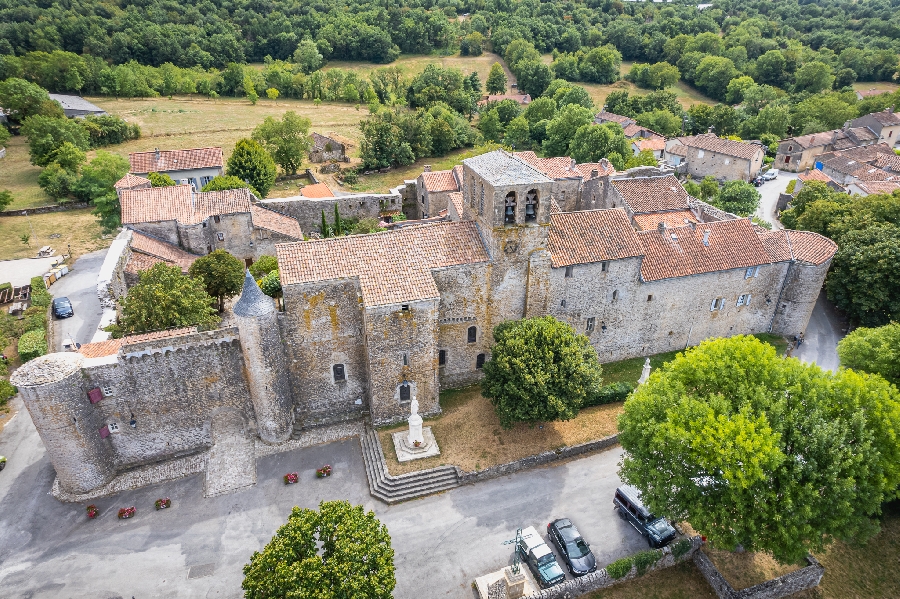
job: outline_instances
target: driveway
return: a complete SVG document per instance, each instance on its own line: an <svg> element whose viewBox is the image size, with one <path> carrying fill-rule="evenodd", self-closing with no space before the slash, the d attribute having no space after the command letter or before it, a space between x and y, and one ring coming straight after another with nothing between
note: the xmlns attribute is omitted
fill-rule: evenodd
<svg viewBox="0 0 900 599"><path fill-rule="evenodd" d="M62 351L62 340L70 338L79 343L84 344L90 342L100 322L102 310L97 293L97 278L108 249L104 249L84 255L77 259L69 273L50 287L50 293L55 297L68 297L73 305L74 316L66 319L57 319L53 324L53 346L50 351Z"/></svg>
<svg viewBox="0 0 900 599"><path fill-rule="evenodd" d="M790 181L797 178L797 173L786 172L782 171L775 180L765 182L762 186L756 189L761 195L759 207L755 215L763 220L772 224L774 230L782 229L783 227L776 217L776 207L778 198L780 194L785 192Z"/></svg>
<svg viewBox="0 0 900 599"><path fill-rule="evenodd" d="M372 510L388 528L396 555L396 599L472 598L471 580L512 562L512 547L501 543L514 537L517 528L533 524L545 537L546 523L557 517L571 517L592 546L601 567L618 558L648 548L642 537L613 513L611 498L619 481L615 473L622 450L618 448L573 461L460 488L438 495L389 507L369 496L358 438L259 458L257 486L234 494L204 499L202 474L94 501L102 512L96 520L87 520L83 504L60 504L47 493L55 475L26 410L21 411L0 437L0 452L11 459L0 478L0 560L0 584L4 598L186 598L241 598L242 565L273 536L294 505L313 507L323 500L344 499ZM327 462L335 468L332 478L316 480L313 470ZM118 508L135 505L138 514L131 520L117 520ZM152 501L160 497L172 498L172 509L155 512ZM284 486L282 475L297 470L302 480L296 485Z"/></svg>
<svg viewBox="0 0 900 599"><path fill-rule="evenodd" d="M800 346L794 349L791 355L805 362L814 363L826 370L837 370L839 363L836 347L839 341L844 337L847 326L832 304L827 298L823 288L818 297L804 335L804 340Z"/></svg>

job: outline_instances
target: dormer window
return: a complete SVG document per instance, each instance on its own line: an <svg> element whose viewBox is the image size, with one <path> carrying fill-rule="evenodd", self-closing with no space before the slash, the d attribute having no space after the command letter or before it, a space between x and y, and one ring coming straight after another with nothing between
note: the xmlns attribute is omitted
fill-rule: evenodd
<svg viewBox="0 0 900 599"><path fill-rule="evenodd" d="M538 202L538 194L536 190L532 189L526 193L525 220L527 222L537 220Z"/></svg>
<svg viewBox="0 0 900 599"><path fill-rule="evenodd" d="M505 199L504 224L515 224L516 220L516 196L515 192L509 192Z"/></svg>

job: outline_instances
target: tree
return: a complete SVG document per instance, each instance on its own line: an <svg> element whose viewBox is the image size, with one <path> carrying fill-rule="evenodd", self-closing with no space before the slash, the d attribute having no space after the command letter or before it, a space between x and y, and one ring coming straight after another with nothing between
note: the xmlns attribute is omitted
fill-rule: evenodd
<svg viewBox="0 0 900 599"><path fill-rule="evenodd" d="M544 91L552 80L552 74L548 66L538 60L519 63L517 73L519 90L524 93L529 94L533 98L539 97Z"/></svg>
<svg viewBox="0 0 900 599"><path fill-rule="evenodd" d="M147 175L152 187L158 187L175 186L176 182L167 174L163 173L151 172ZM203 191L206 191L205 186Z"/></svg>
<svg viewBox="0 0 900 599"><path fill-rule="evenodd" d="M707 56L700 61L695 72L695 83L699 89L708 95L720 100L725 100L727 95L727 87L730 81L740 74L730 59L718 56Z"/></svg>
<svg viewBox="0 0 900 599"><path fill-rule="evenodd" d="M626 451L619 476L641 490L643 501L653 513L678 521L685 520L717 546L733 550L739 543L746 551L768 551L781 563L797 562L809 552L820 551L833 539L864 541L875 534L882 502L896 497L900 474L900 448L894 436L900 432L900 393L881 378L846 370L832 373L793 358L780 358L772 347L748 335L708 340L661 367L627 400L619 422L621 444Z"/></svg>
<svg viewBox="0 0 900 599"><path fill-rule="evenodd" d="M158 263L149 269L139 273L139 283L132 287L122 301L122 327L130 333L159 330L174 327L197 326L214 326L219 320L212 305L214 300L206 291L202 280L183 276L179 266L168 267L165 263Z"/></svg>
<svg viewBox="0 0 900 599"><path fill-rule="evenodd" d="M311 123L309 119L299 116L296 112L287 111L280 121L272 117L268 117L252 131L252 138L263 146L286 174L295 174L308 153L311 146L311 140L309 134Z"/></svg>
<svg viewBox="0 0 900 599"><path fill-rule="evenodd" d="M294 62L303 74L307 75L320 69L323 63L323 57L318 48L315 42L308 38L299 43L293 55Z"/></svg>
<svg viewBox="0 0 900 599"><path fill-rule="evenodd" d="M635 120L638 124L648 128L666 137L671 137L675 136L680 132L682 124L681 118L664 109L641 113Z"/></svg>
<svg viewBox="0 0 900 599"><path fill-rule="evenodd" d="M622 60L622 54L613 46L608 44L602 47L590 50L579 63L580 76L583 81L605 84L613 83L619 79L619 72Z"/></svg>
<svg viewBox="0 0 900 599"><path fill-rule="evenodd" d="M219 312L223 312L225 299L236 296L242 289L244 278L244 269L243 262L232 255L224 249L218 249L205 256L199 258L189 267L189 274L192 278L201 280L207 293L218 300L218 306Z"/></svg>
<svg viewBox="0 0 900 599"><path fill-rule="evenodd" d="M320 234L322 238L328 238L329 236L330 227L328 226L325 215L324 209L322 209L321 213Z"/></svg>
<svg viewBox="0 0 900 599"><path fill-rule="evenodd" d="M744 75L733 79L729 82L726 91L726 101L731 104L739 104L743 102L746 90L755 86L758 87L752 77Z"/></svg>
<svg viewBox="0 0 900 599"><path fill-rule="evenodd" d="M900 323L894 322L877 328L860 327L854 330L838 343L837 350L843 367L874 374L880 375L893 384L900 386Z"/></svg>
<svg viewBox="0 0 900 599"><path fill-rule="evenodd" d="M596 352L586 336L576 334L570 326L549 316L502 323L495 328L493 333L495 344L492 348L492 357L484 366L482 392L494 406L501 424L505 428L511 428L515 422L533 423L554 420L567 420L576 416L582 405L600 391L601 383L601 368Z"/></svg>
<svg viewBox="0 0 900 599"><path fill-rule="evenodd" d="M557 114L547 125L547 137L543 143L543 153L548 156L564 156L570 153L569 148L575 134L580 127L592 123L594 115L592 110L572 104L561 108Z"/></svg>
<svg viewBox="0 0 900 599"><path fill-rule="evenodd" d="M252 193L258 197L260 196L259 192L246 182L237 176L231 175L218 175L211 180L200 190L204 192L221 191L232 189L238 189L249 188Z"/></svg>
<svg viewBox="0 0 900 599"><path fill-rule="evenodd" d="M114 187L115 183L127 173L130 167L128 160L120 155L99 150L93 160L82 168L81 175L73 190L74 195L82 200L93 202L95 208L93 213L99 218L101 225L106 232L112 231L121 224L120 217L121 212L119 200Z"/></svg>
<svg viewBox="0 0 900 599"><path fill-rule="evenodd" d="M530 130L528 121L522 116L518 116L510 121L505 130L504 139L504 143L516 150L527 150L530 146Z"/></svg>
<svg viewBox="0 0 900 599"><path fill-rule="evenodd" d="M277 258L275 256L267 255L262 255L254 262L253 262L249 268L250 273L255 279L259 279L278 268Z"/></svg>
<svg viewBox="0 0 900 599"><path fill-rule="evenodd" d="M8 190L0 190L0 211L4 210L12 203L14 199L12 193Z"/></svg>
<svg viewBox="0 0 900 599"><path fill-rule="evenodd" d="M51 117L40 115L34 115L26 118L21 130L22 134L28 137L30 158L32 164L43 167L55 161L55 154L64 143L68 142L80 150L87 150L89 146L89 140L87 132L77 121L64 118Z"/></svg>
<svg viewBox="0 0 900 599"><path fill-rule="evenodd" d="M757 59L755 66L756 74L755 80L759 83L779 87L783 82L786 76L787 61L781 51L773 49L768 51Z"/></svg>
<svg viewBox="0 0 900 599"><path fill-rule="evenodd" d="M276 165L271 155L256 140L244 138L238 141L233 152L227 161L226 170L226 175L233 176L245 181L254 189L258 191L260 199L265 197L275 181L276 175Z"/></svg>
<svg viewBox="0 0 900 599"><path fill-rule="evenodd" d="M57 200L67 198L72 192L77 180L77 175L70 172L58 164L55 161L42 170L38 178L38 184L50 197Z"/></svg>
<svg viewBox="0 0 900 599"><path fill-rule="evenodd" d="M533 100L525 109L523 115L529 123L529 125L533 125L539 121L552 119L556 115L557 106L553 98L541 97Z"/></svg>
<svg viewBox="0 0 900 599"><path fill-rule="evenodd" d="M54 162L71 174L77 175L86 158L86 153L70 142L67 141L58 147L54 154Z"/></svg>
<svg viewBox="0 0 900 599"><path fill-rule="evenodd" d="M507 78L504 70L498 62L495 62L491 67L485 86L486 90L488 94L505 94L507 86Z"/></svg>
<svg viewBox="0 0 900 599"><path fill-rule="evenodd" d="M281 299L282 293L279 271L276 269L265 275L259 282L260 289L265 294L277 300Z"/></svg>
<svg viewBox="0 0 900 599"><path fill-rule="evenodd" d="M340 216L339 208L336 202L334 208L334 220L333 227L334 236L338 237L345 234L344 228L342 220Z"/></svg>
<svg viewBox="0 0 900 599"><path fill-rule="evenodd" d="M700 199L707 202L714 202L719 194L719 187L718 183L714 177L710 175L706 175L701 181L700 186Z"/></svg>
<svg viewBox="0 0 900 599"><path fill-rule="evenodd" d="M799 92L807 92L815 94L832 88L835 78L829 66L822 62L815 61L806 63L795 72L794 77L795 84L794 89Z"/></svg>
<svg viewBox="0 0 900 599"><path fill-rule="evenodd" d="M625 137L621 126L617 123L606 123L602 125L586 124L577 129L570 145L570 156L579 163L590 163L597 162L602 158L608 158L613 152L623 156L630 154L628 142Z"/></svg>
<svg viewBox="0 0 900 599"><path fill-rule="evenodd" d="M267 88L266 90L266 94L269 99L275 101L279 97L280 93L278 89L274 88Z"/></svg>
<svg viewBox="0 0 900 599"><path fill-rule="evenodd" d="M352 506L346 501L322 501L318 511L294 506L286 524L280 527L271 541L259 552L254 552L249 563L244 566L242 588L247 599L269 599L275 597L315 597L319 599L341 599L349 597L364 597L368 599L390 599L396 583L394 571L394 554L387 528L377 520L373 511L365 512L362 506Z"/></svg>
<svg viewBox="0 0 900 599"><path fill-rule="evenodd" d="M4 126L0 125L0 147L3 147L9 139L11 135L8 129Z"/></svg>
<svg viewBox="0 0 900 599"><path fill-rule="evenodd" d="M629 169L642 166L658 166L658 161L651 150L642 150L637 154L629 157L624 168Z"/></svg>
<svg viewBox="0 0 900 599"><path fill-rule="evenodd" d="M498 112L495 107L481 116L478 123L478 128L482 135L486 141L500 141L503 131Z"/></svg>
<svg viewBox="0 0 900 599"><path fill-rule="evenodd" d="M744 181L727 181L719 192L715 205L724 211L743 216L749 216L756 212L758 207L761 195L752 184Z"/></svg>
<svg viewBox="0 0 900 599"><path fill-rule="evenodd" d="M10 113L9 117L17 123L23 123L28 117L43 114L47 107L47 103L51 102L47 91L40 86L20 78L10 77L0 83L0 105Z"/></svg>
<svg viewBox="0 0 900 599"><path fill-rule="evenodd" d="M259 97L252 79L248 76L245 76L243 82L243 88L246 96L253 106L256 104L259 98Z"/></svg>

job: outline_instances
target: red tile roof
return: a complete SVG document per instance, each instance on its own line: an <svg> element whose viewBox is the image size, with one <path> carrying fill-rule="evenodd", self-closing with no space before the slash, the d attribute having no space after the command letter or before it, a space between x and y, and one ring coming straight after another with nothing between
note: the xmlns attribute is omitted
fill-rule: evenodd
<svg viewBox="0 0 900 599"><path fill-rule="evenodd" d="M551 213L551 226L548 239L548 247L551 254L552 267L559 267L633 257L643 255L643 250L623 208L571 212Z"/></svg>
<svg viewBox="0 0 900 599"><path fill-rule="evenodd" d="M188 185L171 186L136 190L121 190L121 198L122 224L134 224L146 222L176 221L184 225L199 224L211 216L246 212L250 212L251 195L248 189L236 189L212 192L192 192L192 187Z"/></svg>
<svg viewBox="0 0 900 599"><path fill-rule="evenodd" d="M785 232L791 248L794 259L816 265L821 265L833 257L837 250L837 245L831 240L819 234L806 231L801 231L787 230Z"/></svg>
<svg viewBox="0 0 900 599"><path fill-rule="evenodd" d="M250 206L251 220L255 227L264 229L285 235L299 240L303 240L303 235L300 225L296 219L255 204Z"/></svg>
<svg viewBox="0 0 900 599"><path fill-rule="evenodd" d="M799 173L797 177L800 181L804 182L811 181L819 181L827 183L833 181L833 179L823 172L817 169L813 169L802 173Z"/></svg>
<svg viewBox="0 0 900 599"><path fill-rule="evenodd" d="M867 195L878 194L891 194L900 188L900 182L896 181L869 181L865 182L859 181L854 184Z"/></svg>
<svg viewBox="0 0 900 599"><path fill-rule="evenodd" d="M688 195L676 177L672 175L665 176L612 179L611 183L634 213L642 213L672 210L689 210Z"/></svg>
<svg viewBox="0 0 900 599"><path fill-rule="evenodd" d="M690 136L677 138L682 144L689 147L693 147L720 154L747 160L751 160L759 154L765 152L764 148L757 144L735 141L719 137L710 133Z"/></svg>
<svg viewBox="0 0 900 599"><path fill-rule="evenodd" d="M689 222L698 222L697 218L693 212L689 210L679 210L681 211L659 212L655 213L635 214L633 219L639 230L645 230L656 229L661 222L670 228L686 226Z"/></svg>
<svg viewBox="0 0 900 599"><path fill-rule="evenodd" d="M88 358L95 358L104 357L117 354L120 348L129 344L185 335L198 332L196 327L184 327L186 328L172 329L135 335L126 336L119 339L114 339L82 345L78 352Z"/></svg>
<svg viewBox="0 0 900 599"><path fill-rule="evenodd" d="M334 197L333 193L327 185L323 183L318 183L309 185L303 187L300 191L301 196L309 198L327 198Z"/></svg>
<svg viewBox="0 0 900 599"><path fill-rule="evenodd" d="M578 164L574 167L581 175L583 179L587 180L592 178L592 171L596 170L598 177L606 176L615 173L615 169L609 161L605 158L597 163L584 163Z"/></svg>
<svg viewBox="0 0 900 599"><path fill-rule="evenodd" d="M422 174L424 188L430 192L436 192L459 191L459 186L451 170L442 171L424 172Z"/></svg>
<svg viewBox="0 0 900 599"><path fill-rule="evenodd" d="M634 122L634 119L606 111L601 111L595 115L595 121L604 122L616 122L623 126Z"/></svg>
<svg viewBox="0 0 900 599"><path fill-rule="evenodd" d="M883 126L891 126L900 124L900 115L891 110L886 110L879 112L873 113L870 115Z"/></svg>
<svg viewBox="0 0 900 599"><path fill-rule="evenodd" d="M217 147L158 151L158 159L156 151L133 153L129 153L130 169L131 173L167 172L183 170L218 167L222 168L224 164L222 149Z"/></svg>
<svg viewBox="0 0 900 599"><path fill-rule="evenodd" d="M782 262L791 260L793 256L784 230L774 231L765 230L760 227L756 229L761 242L769 255L772 263Z"/></svg>
<svg viewBox="0 0 900 599"><path fill-rule="evenodd" d="M509 99L513 100L523 105L529 104L532 100L529 94L498 94L494 95L487 95L478 103L481 105L491 102L498 102Z"/></svg>
<svg viewBox="0 0 900 599"><path fill-rule="evenodd" d="M151 183L149 179L128 173L113 185L115 189L130 189L147 188L151 187Z"/></svg>
<svg viewBox="0 0 900 599"><path fill-rule="evenodd" d="M462 192L451 192L448 196L451 204L452 204L457 215L462 219L464 215L464 200Z"/></svg>
<svg viewBox="0 0 900 599"><path fill-rule="evenodd" d="M408 301L438 298L439 293L430 270L465 264L487 262L489 258L474 222L441 222L401 228L386 232L276 245L282 285L290 285L311 282L354 278L358 279L366 306L390 305Z"/></svg>
<svg viewBox="0 0 900 599"><path fill-rule="evenodd" d="M680 143L676 143L678 144L673 144L670 148L666 150L667 154L685 157L687 156L687 146Z"/></svg>
<svg viewBox="0 0 900 599"><path fill-rule="evenodd" d="M639 151L647 150L654 151L664 150L666 141L664 138L654 137L648 138L640 138L632 140L632 143L636 145Z"/></svg>
<svg viewBox="0 0 900 599"><path fill-rule="evenodd" d="M637 235L645 254L641 267L641 275L644 281L650 281L760 265L770 263L770 257L749 219L736 219L698 224L694 229L688 226L665 230L663 234L656 230L640 231ZM708 245L703 244L705 232L709 230Z"/></svg>
<svg viewBox="0 0 900 599"><path fill-rule="evenodd" d="M126 267L126 271L135 273L153 266L156 262L164 262L170 265L176 265L180 267L183 273L187 272L192 263L199 257L176 246L137 231L133 231L131 243L132 256Z"/></svg>

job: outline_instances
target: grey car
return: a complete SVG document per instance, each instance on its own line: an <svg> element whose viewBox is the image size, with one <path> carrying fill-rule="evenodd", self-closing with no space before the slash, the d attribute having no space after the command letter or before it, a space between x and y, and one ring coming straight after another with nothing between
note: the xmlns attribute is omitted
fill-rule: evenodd
<svg viewBox="0 0 900 599"><path fill-rule="evenodd" d="M567 565L570 572L573 576L582 576L595 571L597 567L595 558L588 545L572 522L566 518L560 518L548 524L548 535L552 543L556 546Z"/></svg>

